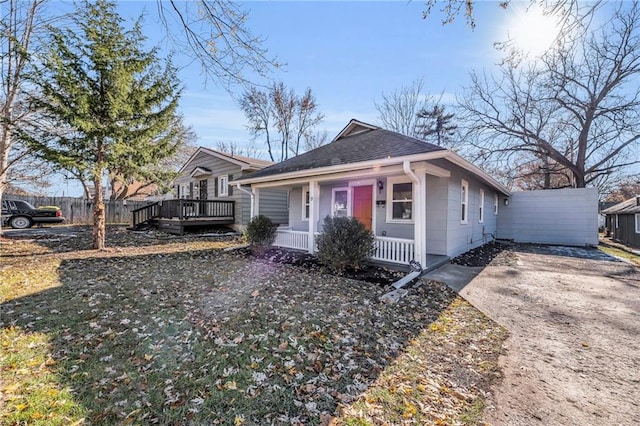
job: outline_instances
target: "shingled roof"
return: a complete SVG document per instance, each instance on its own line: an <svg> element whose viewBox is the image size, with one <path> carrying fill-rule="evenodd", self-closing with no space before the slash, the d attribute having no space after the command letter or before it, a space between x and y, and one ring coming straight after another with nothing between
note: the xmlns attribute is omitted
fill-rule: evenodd
<svg viewBox="0 0 640 426"><path fill-rule="evenodd" d="M368 129L343 136L342 132L335 140L328 144L250 174L251 179L259 178L291 172L375 160L407 156L445 150L445 149L436 145L414 138L373 126L368 125Z"/></svg>
<svg viewBox="0 0 640 426"><path fill-rule="evenodd" d="M631 214L640 213L640 196L637 196L630 199L624 201L606 209L601 212L604 214Z"/></svg>

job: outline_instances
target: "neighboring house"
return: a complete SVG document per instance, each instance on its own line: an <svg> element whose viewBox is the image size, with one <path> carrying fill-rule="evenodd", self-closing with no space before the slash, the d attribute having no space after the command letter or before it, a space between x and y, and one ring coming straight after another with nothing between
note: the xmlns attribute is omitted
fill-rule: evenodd
<svg viewBox="0 0 640 426"><path fill-rule="evenodd" d="M612 239L635 248L640 248L640 195L617 204L602 211L606 216L606 226Z"/></svg>
<svg viewBox="0 0 640 426"><path fill-rule="evenodd" d="M460 254L495 238L497 220L503 200L511 194L506 188L490 176L452 151L423 141L352 119L331 143L234 180L234 185L250 186L252 193L251 214L261 211L267 191L277 189L289 190L289 209L288 226L279 228L275 245L315 252L315 236L322 231L323 219L327 216L351 216L356 218L375 234L376 246L374 260L404 265L414 259L426 267L440 260Z"/></svg>
<svg viewBox="0 0 640 426"><path fill-rule="evenodd" d="M173 199L160 201L133 211L133 227L136 228L149 223L169 232L183 233L186 227L203 226L218 224L230 225L241 232L250 220L251 196L247 190L235 188L228 183L235 179L248 177L272 164L273 162L236 155L231 155L203 147L199 147L179 171L179 175L173 182ZM287 192L282 190L269 190L264 193L263 202L259 212L267 216L278 225L288 224Z"/></svg>

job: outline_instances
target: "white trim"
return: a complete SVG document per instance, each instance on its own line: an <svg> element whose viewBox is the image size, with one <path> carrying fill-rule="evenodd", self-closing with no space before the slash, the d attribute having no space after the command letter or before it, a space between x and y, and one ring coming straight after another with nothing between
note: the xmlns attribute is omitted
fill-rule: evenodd
<svg viewBox="0 0 640 426"><path fill-rule="evenodd" d="M469 212L469 184L465 179L461 179L461 201L460 199L461 206L461 219L460 224L468 224Z"/></svg>
<svg viewBox="0 0 640 426"><path fill-rule="evenodd" d="M191 179L192 178L196 178L206 176L210 176L212 173L212 171L206 168L198 166L199 167L194 168L190 174Z"/></svg>
<svg viewBox="0 0 640 426"><path fill-rule="evenodd" d="M635 222L635 233L639 233L640 235L640 213L636 213L634 216Z"/></svg>
<svg viewBox="0 0 640 426"><path fill-rule="evenodd" d="M386 223L393 223L410 224L415 222L415 212L416 186L412 180L407 176L395 176L387 178L386 205ZM407 183L411 184L412 188L412 196L411 200L395 200L395 202L411 202L411 219L401 219L393 218L393 184L405 184Z"/></svg>
<svg viewBox="0 0 640 426"><path fill-rule="evenodd" d="M307 211L307 205L309 206L309 215L310 213L311 203L307 204L306 200L306 194L309 193L309 197L310 197L310 193L309 186L303 186L302 188L301 203L301 220L304 221L309 221L309 216L306 215Z"/></svg>
<svg viewBox="0 0 640 426"><path fill-rule="evenodd" d="M484 189L480 188L479 191L480 198L479 203L479 218L478 222L480 223L484 223L484 210L485 194Z"/></svg>
<svg viewBox="0 0 640 426"><path fill-rule="evenodd" d="M498 193L494 193L494 199L493 214L496 215L498 214L499 198L499 197Z"/></svg>
<svg viewBox="0 0 640 426"><path fill-rule="evenodd" d="M229 182L228 175L221 175L219 176L218 177L218 197L228 197L229 195Z"/></svg>
<svg viewBox="0 0 640 426"><path fill-rule="evenodd" d="M247 162L220 152L204 147L198 147L198 149L194 152L180 169L178 172L179 175L182 175L191 162L198 154L203 153L231 163L240 166L242 170L260 170L274 164L273 162L264 160L252 159L261 163L255 163Z"/></svg>
<svg viewBox="0 0 640 426"><path fill-rule="evenodd" d="M380 128L380 127L366 123L360 121L355 119L351 119L349 123L343 128L333 140L334 141L346 136L362 132L363 131L352 133L355 128L360 127L366 128L362 131L371 130L375 130Z"/></svg>
<svg viewBox="0 0 640 426"><path fill-rule="evenodd" d="M346 217L351 217L352 215L351 187L338 187L336 188L332 188L331 205L331 215L336 218L336 200L335 193L341 191L346 193L346 204L344 208Z"/></svg>

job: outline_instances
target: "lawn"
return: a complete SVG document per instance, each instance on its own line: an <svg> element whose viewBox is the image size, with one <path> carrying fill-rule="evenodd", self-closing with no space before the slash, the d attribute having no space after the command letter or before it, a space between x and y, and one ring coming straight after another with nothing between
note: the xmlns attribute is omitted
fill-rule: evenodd
<svg viewBox="0 0 640 426"><path fill-rule="evenodd" d="M423 282L398 303L389 306L377 300L387 290L379 285L257 259L223 249L239 243L232 239L161 236L157 234L132 234L113 227L108 232L108 251L87 250L90 234L84 229L74 238L62 240L11 241L0 244L0 424L218 424L241 425L273 424L346 425L409 424L478 424L491 384L500 379L497 362L506 332L439 282Z"/></svg>

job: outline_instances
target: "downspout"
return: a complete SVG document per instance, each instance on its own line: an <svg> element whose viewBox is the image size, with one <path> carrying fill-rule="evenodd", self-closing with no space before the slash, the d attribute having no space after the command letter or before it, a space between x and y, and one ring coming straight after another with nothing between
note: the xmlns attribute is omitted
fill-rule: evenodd
<svg viewBox="0 0 640 426"><path fill-rule="evenodd" d="M250 210L250 218L254 218L254 201L255 203L254 197L255 199L254 194L253 192L243 188L240 183L236 184L237 189L249 195L251 199Z"/></svg>
<svg viewBox="0 0 640 426"><path fill-rule="evenodd" d="M418 192L417 188L424 189L420 187L420 180L410 167L410 162L406 159L403 163L403 170L413 183L416 190L414 193L416 196L414 202L416 206L421 206L416 215L414 206L415 221L414 219L414 236L415 252L418 258L413 260L419 261L422 257L422 253L425 249L422 244L424 240L423 223L424 214L422 202L420 198L421 193ZM427 265L420 265L424 268Z"/></svg>

